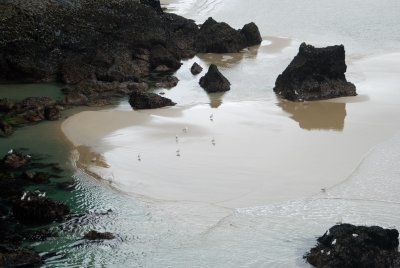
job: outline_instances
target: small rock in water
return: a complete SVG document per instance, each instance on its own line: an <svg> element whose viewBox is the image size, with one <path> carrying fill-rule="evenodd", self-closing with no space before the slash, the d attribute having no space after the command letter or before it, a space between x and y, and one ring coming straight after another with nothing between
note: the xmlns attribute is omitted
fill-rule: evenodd
<svg viewBox="0 0 400 268"><path fill-rule="evenodd" d="M191 73L194 75L200 74L203 70L203 69L200 65L195 62L192 66L191 69Z"/></svg>
<svg viewBox="0 0 400 268"><path fill-rule="evenodd" d="M200 81L199 82L200 86L204 88L208 93L221 92L229 91L230 89L230 85L231 85L227 78L221 74L216 65L212 64L211 64L208 71L205 76L201 77Z"/></svg>
<svg viewBox="0 0 400 268"><path fill-rule="evenodd" d="M105 232L103 233L92 230L85 234L83 238L87 240L111 240L115 238L115 236L111 233L109 232Z"/></svg>

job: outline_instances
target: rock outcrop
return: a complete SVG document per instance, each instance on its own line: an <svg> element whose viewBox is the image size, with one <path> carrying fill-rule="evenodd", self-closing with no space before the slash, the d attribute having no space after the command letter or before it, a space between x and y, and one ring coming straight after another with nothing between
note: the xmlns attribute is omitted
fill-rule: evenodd
<svg viewBox="0 0 400 268"><path fill-rule="evenodd" d="M277 79L274 88L274 92L283 98L293 101L307 101L327 99L346 96L353 96L357 95L355 86L346 80L345 74L347 67L345 63L345 51L343 45L318 48L302 43L297 54L290 64Z"/></svg>
<svg viewBox="0 0 400 268"><path fill-rule="evenodd" d="M18 200L14 204L12 208L13 213L16 218L21 222L27 224L43 224L50 223L54 221L61 220L69 213L69 207L62 203L55 201L51 200L36 193L31 193L29 192L24 195Z"/></svg>
<svg viewBox="0 0 400 268"><path fill-rule="evenodd" d="M168 106L173 106L177 104L173 102L169 99L158 95L154 93L147 92L136 90L130 94L129 101L130 104L133 109L151 109L160 108Z"/></svg>
<svg viewBox="0 0 400 268"><path fill-rule="evenodd" d="M195 43L197 52L206 53L234 53L238 52L246 47L253 45L260 44L262 40L260 33L257 26L253 23L248 24L241 30L236 30L227 24L223 22L218 22L210 17L204 23L201 27L196 39L196 43Z"/></svg>
<svg viewBox="0 0 400 268"><path fill-rule="evenodd" d="M317 239L318 243L316 247L312 248L304 257L310 264L316 267L400 267L400 254L398 251L399 239L398 241L399 232L394 229L386 229L376 226L369 227L363 226L356 226L349 224L340 224L332 227L322 236Z"/></svg>
<svg viewBox="0 0 400 268"><path fill-rule="evenodd" d="M199 83L208 93L221 92L229 91L230 89L230 83L226 77L221 74L216 65L212 64L213 65L210 65L209 69L205 76L201 77Z"/></svg>
<svg viewBox="0 0 400 268"><path fill-rule="evenodd" d="M28 249L7 245L0 245L0 267L34 267L38 266L43 263L42 259L35 251Z"/></svg>

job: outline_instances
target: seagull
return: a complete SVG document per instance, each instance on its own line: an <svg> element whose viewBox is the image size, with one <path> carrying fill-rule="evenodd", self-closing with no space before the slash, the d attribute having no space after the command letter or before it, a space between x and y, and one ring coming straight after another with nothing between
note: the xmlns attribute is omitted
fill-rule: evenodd
<svg viewBox="0 0 400 268"><path fill-rule="evenodd" d="M45 197L46 193L44 191L43 193L39 193L38 196L39 197Z"/></svg>
<svg viewBox="0 0 400 268"><path fill-rule="evenodd" d="M336 244L336 240L335 238L332 242L332 245L335 245Z"/></svg>
<svg viewBox="0 0 400 268"><path fill-rule="evenodd" d="M186 127L181 130L185 133L187 133L188 129L188 127Z"/></svg>
<svg viewBox="0 0 400 268"><path fill-rule="evenodd" d="M27 192L24 192L21 198L21 200L22 202L25 198L27 194Z"/></svg>
<svg viewBox="0 0 400 268"><path fill-rule="evenodd" d="M27 201L31 201L30 197L28 197Z"/></svg>
<svg viewBox="0 0 400 268"><path fill-rule="evenodd" d="M210 116L210 121L213 121L213 117L214 118L212 113Z"/></svg>
<svg viewBox="0 0 400 268"><path fill-rule="evenodd" d="M10 149L8 152L8 154L12 154L13 153L13 149Z"/></svg>
<svg viewBox="0 0 400 268"><path fill-rule="evenodd" d="M176 152L176 156L180 157L180 151L179 148Z"/></svg>
<svg viewBox="0 0 400 268"><path fill-rule="evenodd" d="M31 158L33 156L29 155L26 155L27 158Z"/></svg>
<svg viewBox="0 0 400 268"><path fill-rule="evenodd" d="M330 230L327 230L326 235L330 235Z"/></svg>
<svg viewBox="0 0 400 268"><path fill-rule="evenodd" d="M211 142L214 147L216 144L214 136L213 139L212 138Z"/></svg>
<svg viewBox="0 0 400 268"><path fill-rule="evenodd" d="M358 237L358 234L352 234L353 237Z"/></svg>
<svg viewBox="0 0 400 268"><path fill-rule="evenodd" d="M141 156L142 155L138 154L138 159L139 163L141 160Z"/></svg>
<svg viewBox="0 0 400 268"><path fill-rule="evenodd" d="M330 255L330 251L329 252L328 250L327 255Z"/></svg>

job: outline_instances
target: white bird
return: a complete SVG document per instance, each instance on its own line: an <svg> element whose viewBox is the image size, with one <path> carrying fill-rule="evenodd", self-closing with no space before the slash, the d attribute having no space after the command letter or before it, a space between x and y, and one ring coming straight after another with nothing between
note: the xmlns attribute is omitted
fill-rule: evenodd
<svg viewBox="0 0 400 268"><path fill-rule="evenodd" d="M27 194L27 192L24 192L21 198L21 200L22 202L25 198Z"/></svg>
<svg viewBox="0 0 400 268"><path fill-rule="evenodd" d="M43 193L39 193L38 196L39 197L45 197L46 193L44 191Z"/></svg>
<svg viewBox="0 0 400 268"><path fill-rule="evenodd" d="M178 156L179 158L180 154L180 150L178 149L176 152L176 156Z"/></svg>
<svg viewBox="0 0 400 268"><path fill-rule="evenodd" d="M327 230L326 235L330 235L330 230Z"/></svg>
<svg viewBox="0 0 400 268"><path fill-rule="evenodd" d="M27 201L31 201L30 197L28 197Z"/></svg>
<svg viewBox="0 0 400 268"><path fill-rule="evenodd" d="M358 237L358 234L352 234L353 237Z"/></svg>
<svg viewBox="0 0 400 268"><path fill-rule="evenodd" d="M332 245L335 245L336 244L336 240L335 238L332 242Z"/></svg>
<svg viewBox="0 0 400 268"><path fill-rule="evenodd" d="M8 154L12 154L13 153L13 149L10 149L8 152Z"/></svg>
<svg viewBox="0 0 400 268"><path fill-rule="evenodd" d="M141 161L141 156L142 155L138 154L138 161Z"/></svg>
<svg viewBox="0 0 400 268"><path fill-rule="evenodd" d="M330 251L329 252L328 250L327 255L330 255Z"/></svg>
<svg viewBox="0 0 400 268"><path fill-rule="evenodd" d="M188 129L188 127L186 127L181 130L185 133L187 133Z"/></svg>
<svg viewBox="0 0 400 268"><path fill-rule="evenodd" d="M26 155L27 158L31 158L33 156L29 155Z"/></svg>

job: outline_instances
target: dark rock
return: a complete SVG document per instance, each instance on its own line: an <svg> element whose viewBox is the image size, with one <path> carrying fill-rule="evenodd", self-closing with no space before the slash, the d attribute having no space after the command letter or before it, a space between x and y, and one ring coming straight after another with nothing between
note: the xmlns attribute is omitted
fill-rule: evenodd
<svg viewBox="0 0 400 268"><path fill-rule="evenodd" d="M56 100L46 97L29 97L19 102L21 103L17 103L17 112L31 110L44 110L45 107L48 107L56 105Z"/></svg>
<svg viewBox="0 0 400 268"><path fill-rule="evenodd" d="M151 7L159 14L163 14L163 10L162 10L160 1L158 0L140 0L140 3L144 5L150 6Z"/></svg>
<svg viewBox="0 0 400 268"><path fill-rule="evenodd" d="M14 107L15 106L15 102L12 101L6 98L2 98L4 99L0 99L0 112L7 112L11 111Z"/></svg>
<svg viewBox="0 0 400 268"><path fill-rule="evenodd" d="M277 77L274 89L275 93L285 99L293 101L306 101L326 99L347 96L353 96L357 95L355 86L346 80L345 75L347 67L345 63L345 51L343 45L318 48L302 43L298 53L283 73Z"/></svg>
<svg viewBox="0 0 400 268"><path fill-rule="evenodd" d="M59 119L61 118L61 114L60 109L59 109L55 106L51 106L53 107L46 107L44 110L44 115L46 120L54 121Z"/></svg>
<svg viewBox="0 0 400 268"><path fill-rule="evenodd" d="M12 126L7 123L0 118L0 137L6 137L10 136L13 132L13 130Z"/></svg>
<svg viewBox="0 0 400 268"><path fill-rule="evenodd" d="M30 162L30 157L20 152L14 152L6 154L2 161L2 165L6 167L7 168L17 169L28 165Z"/></svg>
<svg viewBox="0 0 400 268"><path fill-rule="evenodd" d="M253 22L250 23L245 25L244 26L240 31L245 37L247 41L247 46L251 46L258 45L262 42L262 38L258 28L256 24Z"/></svg>
<svg viewBox="0 0 400 268"><path fill-rule="evenodd" d="M27 193L24 197L19 200L16 200L12 208L13 213L16 219L18 219L21 223L30 224L45 224L50 223L56 220L62 220L69 212L68 206L62 203L51 200L45 197L40 196L36 193Z"/></svg>
<svg viewBox="0 0 400 268"><path fill-rule="evenodd" d="M168 30L167 32L167 41L166 48L178 58L190 58L196 55L195 44L197 36L199 32L199 28L197 24L192 20L170 13L166 13L162 15L162 19L163 23Z"/></svg>
<svg viewBox="0 0 400 268"><path fill-rule="evenodd" d="M150 109L161 108L167 106L173 106L176 104L169 99L158 95L154 93L145 92L141 91L133 91L130 95L129 102L132 108L135 109Z"/></svg>
<svg viewBox="0 0 400 268"><path fill-rule="evenodd" d="M58 236L56 232L50 229L41 229L39 230L29 230L24 232L23 235L25 240L32 241L44 241L48 239L49 238L56 237Z"/></svg>
<svg viewBox="0 0 400 268"><path fill-rule="evenodd" d="M103 233L92 230L85 234L83 238L87 240L110 240L115 239L115 237L112 233L108 232L105 232Z"/></svg>
<svg viewBox="0 0 400 268"><path fill-rule="evenodd" d="M87 98L84 94L77 92L71 92L67 94L66 94L64 98L64 103L67 105L73 105L71 106L80 105L84 105L88 103L88 96Z"/></svg>
<svg viewBox="0 0 400 268"><path fill-rule="evenodd" d="M16 247L8 245L0 245L0 267L33 267L38 266L43 263L41 258L35 251L23 248Z"/></svg>
<svg viewBox="0 0 400 268"><path fill-rule="evenodd" d="M260 44L262 40L257 26L254 23L246 24L242 30L236 30L231 27L227 24L223 22L217 22L210 17L204 23L201 27L196 39L195 44L197 52L206 53L234 53L238 52L248 46L253 45Z"/></svg>
<svg viewBox="0 0 400 268"><path fill-rule="evenodd" d="M154 69L158 67L159 66L165 66L171 70L176 70L180 68L181 64L179 60L170 52L164 47L161 45L156 45L150 50L151 56L150 61L152 69Z"/></svg>
<svg viewBox="0 0 400 268"><path fill-rule="evenodd" d="M203 69L200 65L195 62L192 66L191 69L191 73L194 75L200 74L203 70Z"/></svg>
<svg viewBox="0 0 400 268"><path fill-rule="evenodd" d="M33 183L44 184L44 183L48 183L50 178L50 174L43 172L25 171L22 176L24 179L28 180Z"/></svg>
<svg viewBox="0 0 400 268"><path fill-rule="evenodd" d="M178 84L179 80L177 77L173 76L165 76L167 77L162 77L160 80L159 78L155 84L156 87L161 88L172 88L176 86Z"/></svg>
<svg viewBox="0 0 400 268"><path fill-rule="evenodd" d="M95 75L95 69L92 65L85 63L84 59L76 58L68 58L68 60L64 62L61 66L60 73L61 71L61 81L66 84L78 84L78 83L87 79L93 79Z"/></svg>
<svg viewBox="0 0 400 268"><path fill-rule="evenodd" d="M200 82L199 82L202 88L203 87L208 93L219 92L229 91L230 89L230 83L227 78L220 73L216 65L212 64L213 65L210 65L209 69L205 76L201 77Z"/></svg>
<svg viewBox="0 0 400 268"><path fill-rule="evenodd" d="M363 226L356 226L349 224L340 224L332 227L324 235L317 239L318 243L316 247L312 248L304 257L310 264L319 267L400 267L400 254L398 251L399 240L398 239L399 234L397 230L393 229L386 229L376 226L369 227Z"/></svg>

